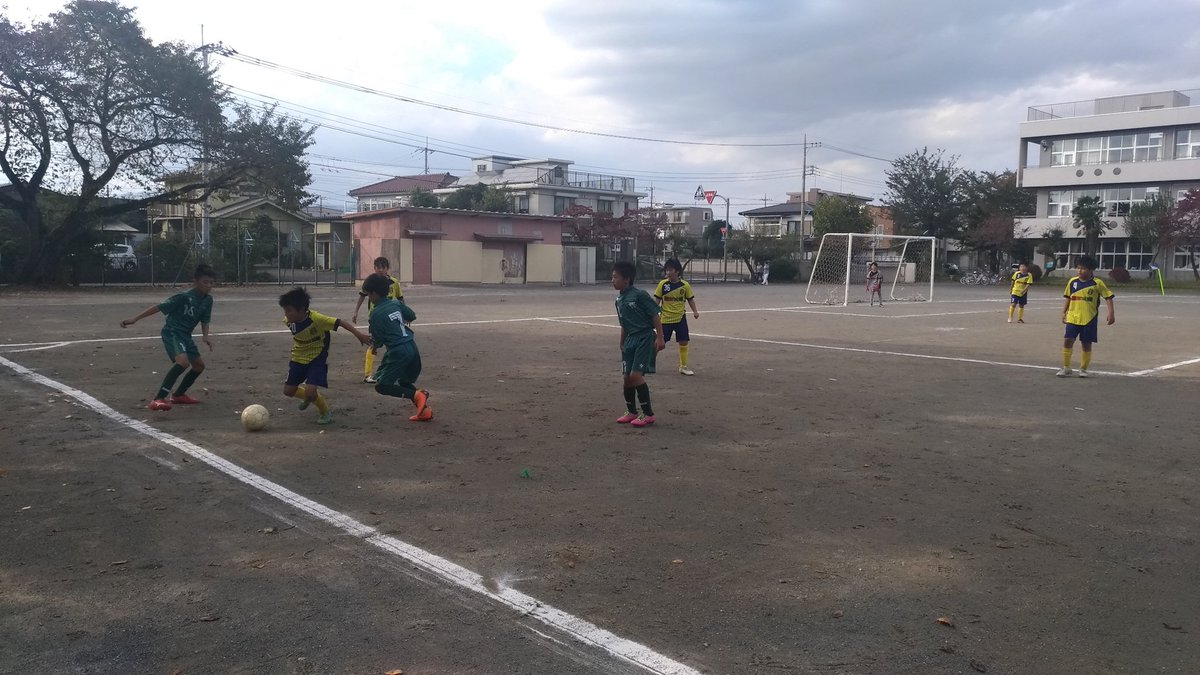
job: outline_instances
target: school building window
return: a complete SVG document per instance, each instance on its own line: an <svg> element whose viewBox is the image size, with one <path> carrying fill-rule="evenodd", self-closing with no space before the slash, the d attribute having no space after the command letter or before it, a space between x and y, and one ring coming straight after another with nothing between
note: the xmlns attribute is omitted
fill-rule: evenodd
<svg viewBox="0 0 1200 675"><path fill-rule="evenodd" d="M1177 246L1175 250L1173 258L1173 268L1176 270L1187 270L1192 269L1195 265L1200 264L1200 252L1192 249L1186 246Z"/></svg>
<svg viewBox="0 0 1200 675"><path fill-rule="evenodd" d="M1194 128L1190 129L1181 129L1176 131L1175 140L1175 159L1193 159L1200 158L1200 128Z"/></svg>
<svg viewBox="0 0 1200 675"><path fill-rule="evenodd" d="M1153 256L1151 248L1135 240L1102 240L1099 259L1099 268L1110 270L1119 267L1123 267L1129 270L1144 270L1148 269Z"/></svg>

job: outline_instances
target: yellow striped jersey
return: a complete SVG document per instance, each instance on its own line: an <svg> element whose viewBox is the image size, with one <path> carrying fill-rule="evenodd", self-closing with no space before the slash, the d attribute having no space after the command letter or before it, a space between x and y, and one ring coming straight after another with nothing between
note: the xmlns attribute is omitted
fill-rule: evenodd
<svg viewBox="0 0 1200 675"><path fill-rule="evenodd" d="M330 335L339 325L338 319L309 310L304 320L296 323L290 323L284 320L293 335L293 344L290 357L291 361L301 364L307 364L327 358L329 346L331 341Z"/></svg>
<svg viewBox="0 0 1200 675"><path fill-rule="evenodd" d="M1022 273L1018 271L1011 276L1012 282L1011 295L1020 297L1026 295L1030 286L1033 282L1033 276L1030 272Z"/></svg>
<svg viewBox="0 0 1200 675"><path fill-rule="evenodd" d="M404 300L403 290L398 279L394 276L388 276L391 282L386 298ZM368 314L374 308L374 304L368 299ZM360 291L360 295L365 297L368 295Z"/></svg>
<svg viewBox="0 0 1200 675"><path fill-rule="evenodd" d="M1067 322L1076 325L1086 325L1097 319L1101 300L1114 297L1114 293L1099 279L1094 277L1084 281L1077 276L1070 279L1064 291L1064 297L1070 300L1067 313Z"/></svg>
<svg viewBox="0 0 1200 675"><path fill-rule="evenodd" d="M661 321L665 324L681 323L687 311L686 300L694 298L691 286L687 281L681 280L677 282L672 282L667 279L663 279L659 283L654 293L654 297L661 300Z"/></svg>

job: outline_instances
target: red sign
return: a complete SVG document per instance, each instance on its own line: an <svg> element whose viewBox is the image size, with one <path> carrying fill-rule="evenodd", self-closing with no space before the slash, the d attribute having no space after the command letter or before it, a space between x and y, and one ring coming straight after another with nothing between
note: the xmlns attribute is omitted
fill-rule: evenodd
<svg viewBox="0 0 1200 675"><path fill-rule="evenodd" d="M704 196L708 203L711 205L716 195L716 191L705 191Z"/></svg>

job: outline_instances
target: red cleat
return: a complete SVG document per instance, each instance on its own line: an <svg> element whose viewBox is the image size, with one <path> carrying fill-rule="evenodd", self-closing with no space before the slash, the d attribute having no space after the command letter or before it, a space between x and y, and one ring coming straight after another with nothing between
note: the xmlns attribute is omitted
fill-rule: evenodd
<svg viewBox="0 0 1200 675"><path fill-rule="evenodd" d="M174 395L169 400L170 404L183 405L199 404L200 401L185 394L182 395Z"/></svg>
<svg viewBox="0 0 1200 675"><path fill-rule="evenodd" d="M165 400L161 399L155 399L148 404L148 408L153 411L167 411L172 409L172 405Z"/></svg>

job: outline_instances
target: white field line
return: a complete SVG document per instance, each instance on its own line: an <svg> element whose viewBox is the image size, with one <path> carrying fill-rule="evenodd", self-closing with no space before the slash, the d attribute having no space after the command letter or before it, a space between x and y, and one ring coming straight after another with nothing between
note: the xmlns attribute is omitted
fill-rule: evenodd
<svg viewBox="0 0 1200 675"><path fill-rule="evenodd" d="M731 336L697 333L691 333L699 337L774 345L798 347L812 349L922 359L968 363L1028 369L1049 370L1056 371L1059 367L1042 365L945 356L827 345ZM546 319L546 321L617 329L618 325L558 319ZM1117 376L1131 376L1131 373L1092 370L1090 373Z"/></svg>
<svg viewBox="0 0 1200 675"><path fill-rule="evenodd" d="M491 581L468 569L427 551L385 534L343 513L322 505L233 463L191 442L159 430L146 423L123 414L84 392L39 374L13 361L0 357L0 364L14 371L18 376L71 397L103 417L177 449L222 473L346 533L404 560L415 567L448 584L483 596L516 612L518 618L531 617L589 646L600 649L614 658L653 673L688 675L699 672L645 646L622 637L511 588L501 586L496 592L488 589Z"/></svg>
<svg viewBox="0 0 1200 675"><path fill-rule="evenodd" d="M1157 372L1161 372L1179 367L1200 363L1200 358L1194 358L1192 359L1148 369L1136 371L1127 374L1130 376L1137 377L1150 375Z"/></svg>

